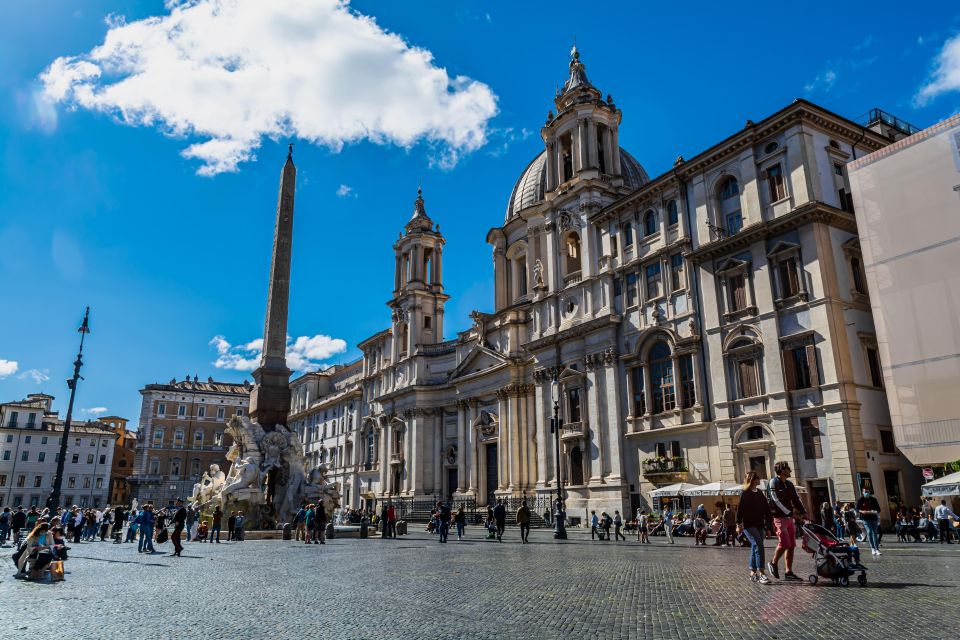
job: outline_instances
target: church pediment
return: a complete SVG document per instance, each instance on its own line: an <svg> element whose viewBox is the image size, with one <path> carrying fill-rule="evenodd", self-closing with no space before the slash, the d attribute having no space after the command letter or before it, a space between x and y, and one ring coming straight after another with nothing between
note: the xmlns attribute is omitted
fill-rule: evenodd
<svg viewBox="0 0 960 640"><path fill-rule="evenodd" d="M502 366L508 363L508 359L501 354L486 347L478 345L471 350L451 374L450 379L452 380L482 371Z"/></svg>

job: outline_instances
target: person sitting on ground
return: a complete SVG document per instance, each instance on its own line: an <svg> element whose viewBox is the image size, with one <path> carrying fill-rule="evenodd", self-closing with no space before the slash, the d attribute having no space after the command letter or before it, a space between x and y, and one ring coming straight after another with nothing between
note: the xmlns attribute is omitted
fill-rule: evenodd
<svg viewBox="0 0 960 640"><path fill-rule="evenodd" d="M197 535L196 539L201 542L207 542L209 528L206 520L202 520L198 528Z"/></svg>
<svg viewBox="0 0 960 640"><path fill-rule="evenodd" d="M31 568L34 573L42 571L54 557L52 549L53 538L49 533L49 524L45 522L39 522L23 543L17 563L18 569L18 576L26 575L28 561L34 561Z"/></svg>
<svg viewBox="0 0 960 640"><path fill-rule="evenodd" d="M52 540L52 549L55 560L67 560L67 551L70 549L66 545L63 528L58 525L56 525L51 528L50 532Z"/></svg>

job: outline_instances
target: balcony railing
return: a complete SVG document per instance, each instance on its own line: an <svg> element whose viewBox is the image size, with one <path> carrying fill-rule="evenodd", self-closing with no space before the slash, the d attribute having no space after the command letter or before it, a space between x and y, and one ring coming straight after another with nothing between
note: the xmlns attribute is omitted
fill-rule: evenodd
<svg viewBox="0 0 960 640"><path fill-rule="evenodd" d="M685 458L675 457L673 458L658 458L645 460L642 464L642 469L645 476L665 474L677 474L686 473L688 469Z"/></svg>
<svg viewBox="0 0 960 640"><path fill-rule="evenodd" d="M874 108L869 110L867 118L867 126L877 122L881 122L898 130L908 135L912 135L922 130L878 108Z"/></svg>

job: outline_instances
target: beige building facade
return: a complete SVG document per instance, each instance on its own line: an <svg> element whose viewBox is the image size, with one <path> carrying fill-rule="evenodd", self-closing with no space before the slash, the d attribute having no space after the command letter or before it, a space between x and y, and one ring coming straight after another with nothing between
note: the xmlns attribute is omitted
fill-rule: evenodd
<svg viewBox="0 0 960 640"><path fill-rule="evenodd" d="M960 349L960 256L957 243L960 238L960 116L955 116L849 164L866 283L876 325L876 340L896 443L911 462L939 473L944 464L960 460Z"/></svg>
<svg viewBox="0 0 960 640"><path fill-rule="evenodd" d="M205 383L189 376L182 381L172 380L166 384L147 384L140 392L142 399L134 462L134 473L128 477L129 497L138 499L140 505L150 500L162 506L178 497L188 498L192 493L193 487L211 464L218 464L225 473L231 467L225 456L233 440L224 431L227 421L234 415L247 415L252 385L246 381L242 384L216 381L209 377Z"/></svg>
<svg viewBox="0 0 960 640"><path fill-rule="evenodd" d="M420 193L396 244L390 327L361 342L360 377L331 393L331 403L355 383L360 393L353 446L344 449L355 492L345 503L355 507L394 496L448 498L488 505L496 498L531 499L541 513L557 488L557 461L550 420L556 410L565 421L560 437L559 468L570 518L584 520L591 509L632 513L634 508L655 506L649 491L674 482L740 481L749 469L771 478L774 462L788 460L811 508L822 501L853 500L869 486L890 506L919 494L915 470L895 448L882 380L876 377L876 334L866 288L845 163L889 145L894 137L801 100L737 132L689 160L678 158L672 170L651 179L638 161L618 144L623 113L591 83L575 49L565 81L541 129L542 147L511 190L503 223L489 231L495 277L494 310L470 314L474 326L444 341L443 238ZM304 379L295 382L292 420L304 410L295 398Z"/></svg>

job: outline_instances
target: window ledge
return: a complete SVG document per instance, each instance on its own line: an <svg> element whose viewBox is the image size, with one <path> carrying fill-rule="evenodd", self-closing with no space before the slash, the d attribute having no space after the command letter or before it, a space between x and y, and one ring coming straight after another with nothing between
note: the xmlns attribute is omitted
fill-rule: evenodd
<svg viewBox="0 0 960 640"><path fill-rule="evenodd" d="M808 292L802 291L785 298L776 298L774 302L778 308L790 307L795 305L807 303L809 299L809 295Z"/></svg>
<svg viewBox="0 0 960 640"><path fill-rule="evenodd" d="M730 322L739 319L750 316L755 316L758 312L758 308L754 305L750 305L742 309L724 314L723 317L726 322Z"/></svg>

